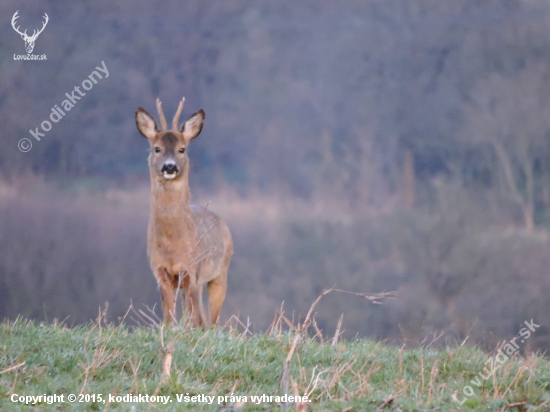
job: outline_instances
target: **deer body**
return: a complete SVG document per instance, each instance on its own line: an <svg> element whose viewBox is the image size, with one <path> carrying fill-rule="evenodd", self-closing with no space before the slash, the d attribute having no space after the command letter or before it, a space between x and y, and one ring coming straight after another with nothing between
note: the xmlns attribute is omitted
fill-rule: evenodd
<svg viewBox="0 0 550 412"><path fill-rule="evenodd" d="M190 117L178 132L177 122L183 106L183 99L173 122L172 130L168 132L160 103L157 101L162 130L158 129L152 117L140 107L136 113L136 122L139 130L151 143L149 162L151 182L151 213L148 230L148 257L160 289L165 322L176 322L175 313L175 301L178 288L183 288L187 309L192 316L195 326L204 325L206 321L201 299L203 286L207 284L211 325L217 321L225 297L227 286L227 273L233 250L232 237L226 224L216 215L203 207L191 205L188 179L189 163L186 150L188 143L200 133L205 113L201 110Z"/></svg>

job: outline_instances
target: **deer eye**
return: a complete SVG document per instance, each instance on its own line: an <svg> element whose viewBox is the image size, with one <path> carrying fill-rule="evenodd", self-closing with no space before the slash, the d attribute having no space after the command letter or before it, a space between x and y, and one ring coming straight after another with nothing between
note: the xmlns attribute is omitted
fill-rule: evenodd
<svg viewBox="0 0 550 412"><path fill-rule="evenodd" d="M154 151L155 153L159 153L161 151L160 147L154 147Z"/></svg>
<svg viewBox="0 0 550 412"><path fill-rule="evenodd" d="M179 149L179 153L184 153L185 152L185 148L183 147Z"/></svg>

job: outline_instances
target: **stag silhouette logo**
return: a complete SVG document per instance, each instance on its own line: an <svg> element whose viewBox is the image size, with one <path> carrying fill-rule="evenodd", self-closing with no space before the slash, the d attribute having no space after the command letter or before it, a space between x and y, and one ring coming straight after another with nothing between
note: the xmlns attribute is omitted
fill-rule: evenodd
<svg viewBox="0 0 550 412"><path fill-rule="evenodd" d="M33 34L31 36L27 35L27 29L22 33L19 29L20 26L16 26L16 20L19 18L18 11L16 11L13 16L11 22L13 29L19 34L20 34L25 43L25 47L28 54L32 53L34 48L36 39L46 26L49 20L48 14L44 13L44 21L41 29L37 30L33 30Z"/></svg>

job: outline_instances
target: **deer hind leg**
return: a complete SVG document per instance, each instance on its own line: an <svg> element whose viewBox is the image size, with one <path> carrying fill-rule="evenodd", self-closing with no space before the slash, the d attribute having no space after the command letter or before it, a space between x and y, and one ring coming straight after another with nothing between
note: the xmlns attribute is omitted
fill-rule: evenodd
<svg viewBox="0 0 550 412"><path fill-rule="evenodd" d="M227 286L227 276L230 263L233 253L233 244L230 233L226 226L223 226L223 233L225 234L224 247L224 251L218 276L212 280L207 284L209 301L209 309L211 321L211 325L216 324L223 304L226 296Z"/></svg>
<svg viewBox="0 0 550 412"><path fill-rule="evenodd" d="M175 292L176 294L175 286L167 273L164 268L160 268L157 272L156 276L161 294L162 305L163 311L163 315L164 323L167 324L171 322L175 325L177 323L176 319L175 304Z"/></svg>
<svg viewBox="0 0 550 412"><path fill-rule="evenodd" d="M188 313L192 318L195 327L199 327L202 326L203 322L201 304L200 293L202 290L201 286L194 285L188 281L184 283L185 300Z"/></svg>
<svg viewBox="0 0 550 412"><path fill-rule="evenodd" d="M220 311L225 299L227 288L227 269L224 271L222 270L219 276L208 283L207 286L209 303L210 321L211 319L210 325L213 325L217 322Z"/></svg>

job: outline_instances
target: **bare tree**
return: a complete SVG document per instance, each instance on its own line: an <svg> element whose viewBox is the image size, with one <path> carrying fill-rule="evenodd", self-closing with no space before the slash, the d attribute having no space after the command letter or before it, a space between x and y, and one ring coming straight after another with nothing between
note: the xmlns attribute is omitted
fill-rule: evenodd
<svg viewBox="0 0 550 412"><path fill-rule="evenodd" d="M528 231L532 231L534 227L535 195L535 164L539 161L544 161L550 145L546 137L550 129L550 90L548 79L550 72L546 64L528 61L525 69L515 76L506 76L495 72L475 86L471 94L471 101L465 108L467 119L466 134L469 141L476 144L489 144L494 151L505 189L510 197L521 209L525 226Z"/></svg>

